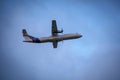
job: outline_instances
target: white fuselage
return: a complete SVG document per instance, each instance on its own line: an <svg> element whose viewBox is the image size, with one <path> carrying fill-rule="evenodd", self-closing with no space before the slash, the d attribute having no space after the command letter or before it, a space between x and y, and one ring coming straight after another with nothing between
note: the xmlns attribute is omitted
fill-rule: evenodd
<svg viewBox="0 0 120 80"><path fill-rule="evenodd" d="M40 43L45 42L50 42L57 41L61 41L65 40L74 39L82 37L83 36L77 33L72 33L74 34L67 34L54 36L44 37L39 38L40 42Z"/></svg>

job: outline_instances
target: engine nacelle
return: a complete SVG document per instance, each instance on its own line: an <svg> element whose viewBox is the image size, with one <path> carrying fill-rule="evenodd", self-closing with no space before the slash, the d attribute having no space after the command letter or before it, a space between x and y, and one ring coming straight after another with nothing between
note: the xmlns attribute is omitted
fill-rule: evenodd
<svg viewBox="0 0 120 80"><path fill-rule="evenodd" d="M59 30L58 29L57 33L63 33L63 29Z"/></svg>

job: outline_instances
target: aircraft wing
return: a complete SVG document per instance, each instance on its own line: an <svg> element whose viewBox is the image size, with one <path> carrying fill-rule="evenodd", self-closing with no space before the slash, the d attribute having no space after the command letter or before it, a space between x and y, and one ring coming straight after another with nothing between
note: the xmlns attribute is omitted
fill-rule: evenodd
<svg viewBox="0 0 120 80"><path fill-rule="evenodd" d="M58 32L56 20L52 20L52 29L51 33L52 31L52 36L57 36L58 34ZM57 48L58 42L59 41L53 41L53 48Z"/></svg>
<svg viewBox="0 0 120 80"><path fill-rule="evenodd" d="M58 32L57 28L57 25L56 20L52 20L52 36L57 36L57 30Z"/></svg>
<svg viewBox="0 0 120 80"><path fill-rule="evenodd" d="M58 41L53 41L53 48L57 48Z"/></svg>

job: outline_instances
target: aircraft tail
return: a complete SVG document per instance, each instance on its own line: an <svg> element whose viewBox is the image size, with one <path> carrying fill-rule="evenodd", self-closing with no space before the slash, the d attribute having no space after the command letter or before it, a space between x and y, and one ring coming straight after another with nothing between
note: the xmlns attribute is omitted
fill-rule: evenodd
<svg viewBox="0 0 120 80"><path fill-rule="evenodd" d="M23 29L22 31L24 39L26 39L22 42L29 42L40 43L40 42L39 38L36 38L32 36L28 35L27 31L25 30L27 29Z"/></svg>
<svg viewBox="0 0 120 80"><path fill-rule="evenodd" d="M31 42L32 40L28 34L25 28L24 30L23 28L22 33L25 40L24 42Z"/></svg>
<svg viewBox="0 0 120 80"><path fill-rule="evenodd" d="M24 29L22 30L23 36L27 36L28 35L26 29Z"/></svg>

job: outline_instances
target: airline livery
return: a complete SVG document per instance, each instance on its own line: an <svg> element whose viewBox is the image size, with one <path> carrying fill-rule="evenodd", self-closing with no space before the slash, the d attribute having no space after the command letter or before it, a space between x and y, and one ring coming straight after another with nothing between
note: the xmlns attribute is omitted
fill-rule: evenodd
<svg viewBox="0 0 120 80"><path fill-rule="evenodd" d="M58 42L65 40L74 39L76 39L82 37L82 35L77 33L68 34L58 35L58 33L63 33L63 29L59 30L57 29L57 25L56 20L52 20L52 28L51 33L52 35L51 36L38 38L31 36L27 33L26 29L24 29L22 30L23 36L25 39L23 42L37 43L41 43L50 42L53 44L53 48L57 48Z"/></svg>

